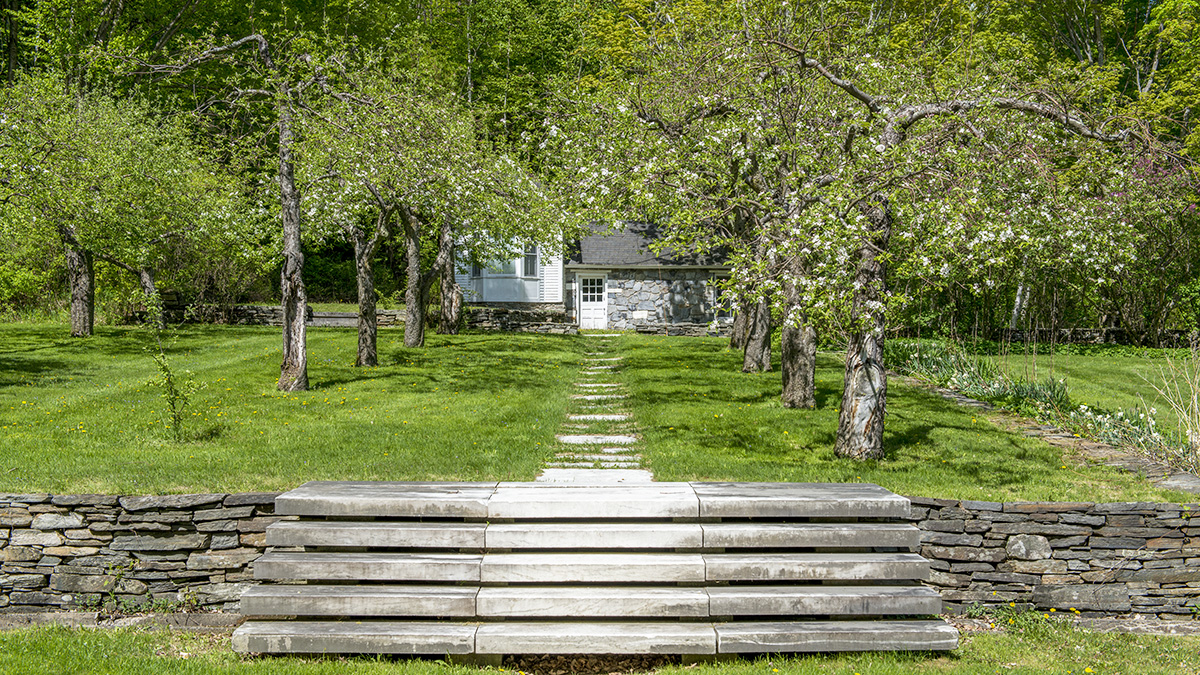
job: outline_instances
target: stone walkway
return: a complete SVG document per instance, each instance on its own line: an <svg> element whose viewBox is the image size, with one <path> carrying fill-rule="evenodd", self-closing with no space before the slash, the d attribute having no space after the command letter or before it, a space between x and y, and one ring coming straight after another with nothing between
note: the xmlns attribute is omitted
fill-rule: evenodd
<svg viewBox="0 0 1200 675"><path fill-rule="evenodd" d="M1160 487L1200 495L1200 478L1190 473L1177 471L1158 461L1129 453L1107 444L1078 436L1059 428L1018 416L1010 412L998 409L989 403L970 398L957 391L932 385L917 379L905 376L899 376L906 384L927 389L956 404L977 409L987 414L988 419L1002 428L1019 433L1025 436L1039 439L1049 444L1078 454L1091 461L1123 470L1143 475L1152 483Z"/></svg>
<svg viewBox="0 0 1200 675"><path fill-rule="evenodd" d="M628 397L622 384L616 381L624 357L614 353L614 339L620 334L584 333L586 348L579 380L573 387L571 411L558 438L560 450L537 478L538 482L586 484L641 483L653 481L651 472L643 468L639 452L640 438L636 433L636 426L624 403Z"/></svg>

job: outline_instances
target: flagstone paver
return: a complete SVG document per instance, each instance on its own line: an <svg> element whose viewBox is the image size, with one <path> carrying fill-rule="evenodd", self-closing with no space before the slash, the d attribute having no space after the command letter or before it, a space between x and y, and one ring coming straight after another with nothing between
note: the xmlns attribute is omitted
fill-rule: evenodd
<svg viewBox="0 0 1200 675"><path fill-rule="evenodd" d="M629 395L621 393L622 385L616 382L596 380L612 376L623 356L611 355L609 340L598 340L591 343L596 348L585 353L585 368L581 372L582 380L573 384L584 393L570 395L576 409L597 411L569 415L562 429L583 432L596 423L621 422L616 428L612 425L601 427L608 433L564 433L555 437L565 447L550 460L537 480L541 482L580 484L596 484L652 481L652 475L640 467L642 457L638 452L639 437L630 433L613 433L613 431L635 431L631 416L618 408ZM579 447L578 451L570 450L571 446Z"/></svg>

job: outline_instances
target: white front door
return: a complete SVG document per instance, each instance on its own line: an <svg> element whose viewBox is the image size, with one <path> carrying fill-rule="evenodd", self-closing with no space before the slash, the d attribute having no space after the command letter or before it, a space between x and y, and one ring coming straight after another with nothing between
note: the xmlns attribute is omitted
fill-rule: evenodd
<svg viewBox="0 0 1200 675"><path fill-rule="evenodd" d="M580 329L607 329L607 307L604 277L580 277Z"/></svg>

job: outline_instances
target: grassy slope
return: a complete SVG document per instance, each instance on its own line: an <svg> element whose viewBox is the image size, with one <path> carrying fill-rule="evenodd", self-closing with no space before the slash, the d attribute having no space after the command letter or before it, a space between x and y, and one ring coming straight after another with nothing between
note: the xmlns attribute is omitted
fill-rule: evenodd
<svg viewBox="0 0 1200 675"><path fill-rule="evenodd" d="M1000 672L1016 675L1084 673L1138 675L1200 673L1200 638L1154 637L1089 633L1062 626L1015 633L967 634L957 651L944 654L905 653L845 654L789 658L773 657L687 667L672 666L656 672L673 675L845 674L876 675L972 675ZM93 630L46 627L0 633L0 673L18 675L65 673L120 675L165 673L195 675L214 673L293 675L384 675L470 675L492 671L431 661L381 658L240 658L229 650L227 637L127 630Z"/></svg>
<svg viewBox="0 0 1200 675"><path fill-rule="evenodd" d="M162 391L146 384L156 372L145 350L150 335L135 328L102 328L90 339L68 339L62 326L0 325L0 491L140 493L279 490L313 479L532 479L545 456L566 410L566 389L577 371L577 350L572 338L506 335L430 336L427 349L404 349L399 332L380 332L380 368L354 369L355 331L348 329L309 329L311 392L286 395L275 390L280 360L280 340L277 328L229 327L187 327L171 351L175 368L192 370L209 387L195 395L186 426L194 440L180 445L167 442Z"/></svg>
<svg viewBox="0 0 1200 675"><path fill-rule="evenodd" d="M818 359L816 410L787 410L779 404L780 374L742 375L740 354L727 350L723 339L623 337L627 366L623 375L631 391L631 407L645 437L650 466L659 480L873 481L901 494L991 500L1195 500L1181 494L1156 489L1132 475L1063 458L1060 451L1044 443L1002 431L986 420L935 395L890 380L885 445L889 452L884 461L860 463L835 457L832 452L842 382L841 355L821 354Z"/></svg>
<svg viewBox="0 0 1200 675"><path fill-rule="evenodd" d="M998 359L1003 368L1013 374L1041 381L1049 377L1065 380L1072 398L1076 402L1115 411L1121 409L1140 409L1143 403L1157 409L1157 417L1164 430L1175 430L1179 419L1153 387L1162 385L1161 369L1167 366L1166 359L1126 352L1112 355L1086 355L1064 354L1034 356L1014 353Z"/></svg>

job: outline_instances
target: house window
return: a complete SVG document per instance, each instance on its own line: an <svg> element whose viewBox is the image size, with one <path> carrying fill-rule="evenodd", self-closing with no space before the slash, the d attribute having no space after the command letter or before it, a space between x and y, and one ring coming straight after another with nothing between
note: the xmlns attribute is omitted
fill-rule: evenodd
<svg viewBox="0 0 1200 675"><path fill-rule="evenodd" d="M581 281L581 301L584 303L597 303L604 302L604 278L583 278Z"/></svg>
<svg viewBox="0 0 1200 675"><path fill-rule="evenodd" d="M536 245L532 245L526 248L523 260L523 276L528 277L538 277L538 251Z"/></svg>
<svg viewBox="0 0 1200 675"><path fill-rule="evenodd" d="M482 276L482 269L480 265L474 262L471 266L471 277L477 278Z"/></svg>

